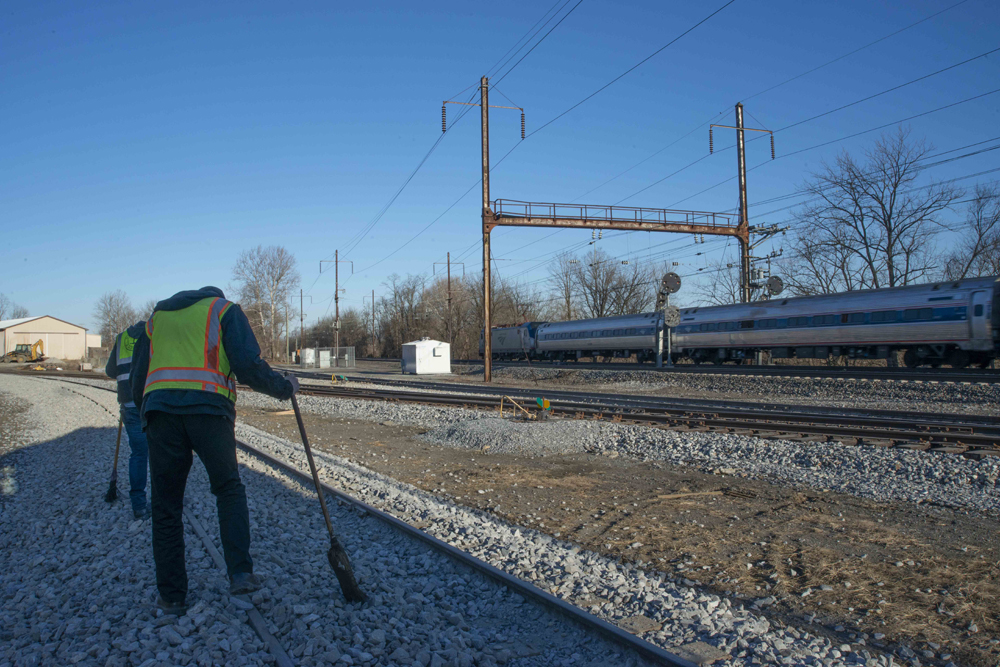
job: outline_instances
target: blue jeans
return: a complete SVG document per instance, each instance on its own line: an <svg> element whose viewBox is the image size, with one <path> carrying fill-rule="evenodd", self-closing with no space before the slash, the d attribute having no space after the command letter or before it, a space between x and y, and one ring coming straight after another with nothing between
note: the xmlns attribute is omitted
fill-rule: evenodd
<svg viewBox="0 0 1000 667"><path fill-rule="evenodd" d="M127 407L122 406L121 411L123 422L128 438L131 453L129 461L130 498L133 511L140 511L146 508L146 498L145 491L147 480L148 458L148 448L146 434L142 431L139 410L135 407Z"/></svg>

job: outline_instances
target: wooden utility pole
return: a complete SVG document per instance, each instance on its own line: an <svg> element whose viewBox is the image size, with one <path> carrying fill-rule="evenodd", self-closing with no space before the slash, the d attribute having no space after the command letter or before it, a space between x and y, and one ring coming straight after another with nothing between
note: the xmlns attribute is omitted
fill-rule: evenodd
<svg viewBox="0 0 1000 667"><path fill-rule="evenodd" d="M300 287L300 331L298 344L299 356L299 362L301 366L303 361L302 352L302 343L304 342L303 333L303 323L304 319L303 310L303 291Z"/></svg>
<svg viewBox="0 0 1000 667"><path fill-rule="evenodd" d="M339 331L340 327L339 308L339 250L335 250L335 294L334 298L335 302L335 352L334 350L335 367L339 367Z"/></svg>
<svg viewBox="0 0 1000 667"><path fill-rule="evenodd" d="M449 345L453 345L452 334L452 297L450 273L450 250L447 254L447 303L448 309L447 332L449 341Z"/></svg>
<svg viewBox="0 0 1000 667"><path fill-rule="evenodd" d="M489 163L489 124L488 79L484 75L481 79L481 139L482 161L482 221L483 243L484 317L484 382L491 383L492 359L491 312L490 229L487 225L488 221L493 216L490 210Z"/></svg>

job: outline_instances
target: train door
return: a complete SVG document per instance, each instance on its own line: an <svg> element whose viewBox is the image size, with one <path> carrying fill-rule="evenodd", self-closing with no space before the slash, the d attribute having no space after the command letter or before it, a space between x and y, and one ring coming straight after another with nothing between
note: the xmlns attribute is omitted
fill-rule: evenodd
<svg viewBox="0 0 1000 667"><path fill-rule="evenodd" d="M972 293L970 304L970 311L969 315L972 349L983 350L992 348L989 333L989 294L985 291L977 291Z"/></svg>

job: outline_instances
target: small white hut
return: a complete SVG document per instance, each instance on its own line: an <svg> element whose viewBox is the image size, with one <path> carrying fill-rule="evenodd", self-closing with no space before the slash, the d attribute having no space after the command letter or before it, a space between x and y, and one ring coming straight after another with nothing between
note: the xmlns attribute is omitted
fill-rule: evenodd
<svg viewBox="0 0 1000 667"><path fill-rule="evenodd" d="M423 374L446 374L451 373L450 364L450 347L448 343L429 339L425 337L418 341L406 343L402 346L402 352L401 367L402 373Z"/></svg>

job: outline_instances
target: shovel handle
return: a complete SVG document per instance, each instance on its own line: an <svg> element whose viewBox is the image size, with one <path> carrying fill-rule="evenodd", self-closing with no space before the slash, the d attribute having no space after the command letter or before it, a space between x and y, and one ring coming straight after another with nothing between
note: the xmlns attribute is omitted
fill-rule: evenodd
<svg viewBox="0 0 1000 667"><path fill-rule="evenodd" d="M117 480L118 462L123 420L120 415L118 425L114 461L112 475L112 480Z"/></svg>
<svg viewBox="0 0 1000 667"><path fill-rule="evenodd" d="M300 411L295 395L293 393L291 400L301 438L303 443L312 476L324 517L326 525L331 541L335 540L333 528L321 483L319 479L317 470Z"/></svg>

